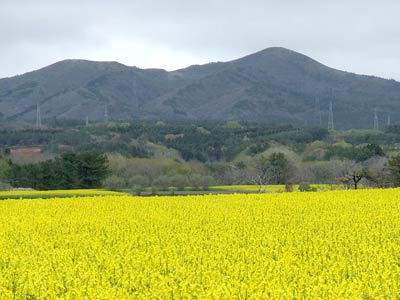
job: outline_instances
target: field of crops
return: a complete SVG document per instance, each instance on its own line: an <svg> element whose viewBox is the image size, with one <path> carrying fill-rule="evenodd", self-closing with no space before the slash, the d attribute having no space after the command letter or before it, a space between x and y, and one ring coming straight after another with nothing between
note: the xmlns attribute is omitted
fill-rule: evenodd
<svg viewBox="0 0 400 300"><path fill-rule="evenodd" d="M363 190L358 191L338 191L318 193L298 193L169 197L133 197L117 195L38 200L0 200L0 299L309 299L400 299L400 190Z"/></svg>

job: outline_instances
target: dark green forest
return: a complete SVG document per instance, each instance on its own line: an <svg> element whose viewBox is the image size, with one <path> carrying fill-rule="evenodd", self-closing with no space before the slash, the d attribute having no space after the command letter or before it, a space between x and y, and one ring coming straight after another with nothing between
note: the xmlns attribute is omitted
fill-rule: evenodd
<svg viewBox="0 0 400 300"><path fill-rule="evenodd" d="M163 190L173 187L183 189L188 186L194 189L207 189L209 185L252 184L339 183L351 186L354 182L353 174L363 174L362 179L366 184L377 186L394 186L390 160L398 154L400 142L400 126L395 125L379 130L328 131L322 128L258 124L232 121L225 122L149 121L97 123L84 126L78 121L47 120L46 125L39 129L28 126L4 126L0 131L1 162L0 167L0 182L5 186L39 189L66 189L79 188L144 189ZM278 159L286 164L281 170L271 169ZM261 165L268 161L268 174L261 174ZM285 172L278 181L274 175L278 172Z"/></svg>

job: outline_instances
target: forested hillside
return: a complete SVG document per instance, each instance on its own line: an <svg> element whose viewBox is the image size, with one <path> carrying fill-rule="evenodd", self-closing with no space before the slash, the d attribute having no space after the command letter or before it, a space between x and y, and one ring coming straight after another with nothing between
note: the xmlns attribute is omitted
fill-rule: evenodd
<svg viewBox="0 0 400 300"><path fill-rule="evenodd" d="M136 189L151 188L155 190L163 190L172 187L202 189L214 184L224 185L241 184L263 185L268 184L311 184L316 183L353 185L355 178L361 177L361 183L376 186L392 186L394 178L390 173L392 163L396 166L396 158L400 148L400 126L391 126L382 131L370 130L329 131L321 128L297 127L289 125L276 126L254 123L224 122L144 121L85 125L68 123L58 127L37 129L12 128L0 130L1 151L0 168L0 183L16 187L48 189L56 188L60 189L104 186L113 189ZM90 172L90 166L96 167Z"/></svg>
<svg viewBox="0 0 400 300"><path fill-rule="evenodd" d="M297 126L313 126L328 127L328 104L332 101L335 125L339 129L358 128L372 128L375 108L381 125L386 124L390 113L392 123L400 122L400 118L393 112L400 111L400 83L375 77L358 75L329 68L302 54L282 48L270 48L234 61L207 64L170 72L158 69L142 69L127 66L114 62L98 62L78 60L65 60L39 70L15 77L0 80L0 107L1 117L6 120L36 120L38 105L43 119L59 119L99 121L107 118L114 121L146 119L159 120L227 120L248 121L272 124L289 124Z"/></svg>

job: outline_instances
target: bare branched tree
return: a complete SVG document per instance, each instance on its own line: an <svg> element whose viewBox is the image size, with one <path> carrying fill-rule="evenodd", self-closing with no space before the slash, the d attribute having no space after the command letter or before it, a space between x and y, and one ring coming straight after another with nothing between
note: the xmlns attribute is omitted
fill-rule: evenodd
<svg viewBox="0 0 400 300"><path fill-rule="evenodd" d="M250 177L250 181L254 184L258 186L258 192L260 193L264 191L264 186L268 183L270 179L269 168L268 159L263 156L262 156L253 162L253 172L251 172Z"/></svg>

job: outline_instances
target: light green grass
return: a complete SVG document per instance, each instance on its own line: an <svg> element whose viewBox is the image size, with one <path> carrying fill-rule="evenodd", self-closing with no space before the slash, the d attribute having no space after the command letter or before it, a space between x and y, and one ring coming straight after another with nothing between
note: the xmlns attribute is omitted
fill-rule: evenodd
<svg viewBox="0 0 400 300"><path fill-rule="evenodd" d="M259 192L259 186L255 185L223 185L219 186L213 186L209 189L215 191L221 190L219 191L227 191L248 192L252 192L256 193ZM345 186L338 184L311 184L310 186L315 188L319 191L339 190L343 190ZM269 193L279 193L286 192L285 185L266 185L262 187L262 192ZM293 191L299 191L299 185L293 185Z"/></svg>
<svg viewBox="0 0 400 300"><path fill-rule="evenodd" d="M62 197L66 197L97 196L122 195L126 195L126 193L105 190L99 189L79 189L75 190L50 190L46 191L26 190L22 190L0 191L0 199L9 199L30 198L43 198Z"/></svg>

